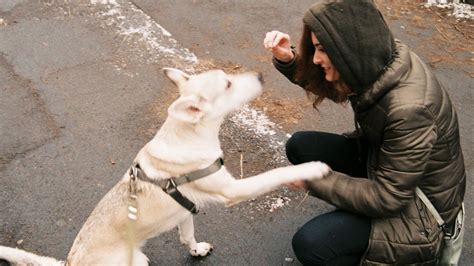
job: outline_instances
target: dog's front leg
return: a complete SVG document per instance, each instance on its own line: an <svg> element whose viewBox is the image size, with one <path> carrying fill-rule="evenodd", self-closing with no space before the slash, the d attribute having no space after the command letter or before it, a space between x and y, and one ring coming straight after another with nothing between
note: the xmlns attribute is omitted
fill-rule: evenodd
<svg viewBox="0 0 474 266"><path fill-rule="evenodd" d="M277 168L255 176L237 180L232 180L232 182L223 188L221 192L225 199L227 206L235 204L242 201L257 197L271 191L284 184L296 181L303 180L320 179L330 172L330 168L326 164L319 162L309 162L307 163L291 166Z"/></svg>
<svg viewBox="0 0 474 266"><path fill-rule="evenodd" d="M211 244L204 242L197 243L195 239L194 232L193 216L189 215L183 222L178 225L179 232L180 238L180 242L188 246L190 250L190 254L193 256L205 256L209 254L213 248Z"/></svg>

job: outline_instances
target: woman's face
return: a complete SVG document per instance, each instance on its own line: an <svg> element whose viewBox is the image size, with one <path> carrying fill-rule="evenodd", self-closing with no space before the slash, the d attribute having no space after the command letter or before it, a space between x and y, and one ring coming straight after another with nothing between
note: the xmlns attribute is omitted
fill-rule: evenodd
<svg viewBox="0 0 474 266"><path fill-rule="evenodd" d="M324 69L325 73L325 79L330 82L339 80L340 79L340 75L333 65L321 44L319 42L317 38L314 33L311 33L311 36L312 42L315 48L315 51L313 59L313 63L317 65L319 65Z"/></svg>

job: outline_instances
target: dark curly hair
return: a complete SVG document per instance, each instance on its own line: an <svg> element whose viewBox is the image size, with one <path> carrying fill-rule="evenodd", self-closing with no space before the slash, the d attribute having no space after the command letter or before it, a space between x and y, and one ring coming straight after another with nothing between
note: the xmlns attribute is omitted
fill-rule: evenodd
<svg viewBox="0 0 474 266"><path fill-rule="evenodd" d="M313 60L315 49L311 39L311 29L306 25L304 24L302 36L300 41L298 61L296 65L298 66L295 73L295 78L311 98L314 98L313 107L317 109L317 106L326 98L327 98L337 103L346 103L348 100L348 96L354 94L353 92L342 79L332 82L327 81L325 78L325 73L323 68L319 65L314 64Z"/></svg>

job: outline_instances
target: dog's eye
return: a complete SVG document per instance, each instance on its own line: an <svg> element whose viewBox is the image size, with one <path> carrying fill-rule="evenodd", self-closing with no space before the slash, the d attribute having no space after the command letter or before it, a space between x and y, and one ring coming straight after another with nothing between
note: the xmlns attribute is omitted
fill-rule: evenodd
<svg viewBox="0 0 474 266"><path fill-rule="evenodd" d="M232 85L232 82L231 81L227 81L227 89L230 89Z"/></svg>

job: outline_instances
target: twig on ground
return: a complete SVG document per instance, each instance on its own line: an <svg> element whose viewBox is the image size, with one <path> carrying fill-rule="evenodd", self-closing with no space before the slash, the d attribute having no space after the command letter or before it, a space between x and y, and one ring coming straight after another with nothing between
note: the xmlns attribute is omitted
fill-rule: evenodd
<svg viewBox="0 0 474 266"><path fill-rule="evenodd" d="M450 41L449 38L445 35L446 34L442 32L437 25L434 25L434 26L436 29L445 40L449 42Z"/></svg>
<svg viewBox="0 0 474 266"><path fill-rule="evenodd" d="M303 198L296 207L296 209L299 209L302 204L307 198L309 196L309 192L308 190Z"/></svg>
<svg viewBox="0 0 474 266"><path fill-rule="evenodd" d="M474 38L473 36L467 35L466 34L466 33L461 30L457 25L454 25L454 28L459 32L466 38L472 38L470 39Z"/></svg>
<svg viewBox="0 0 474 266"><path fill-rule="evenodd" d="M244 178L243 177L243 153L241 153L240 156L240 179Z"/></svg>

